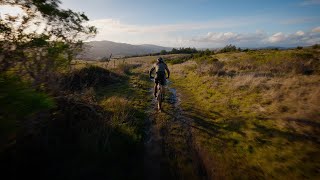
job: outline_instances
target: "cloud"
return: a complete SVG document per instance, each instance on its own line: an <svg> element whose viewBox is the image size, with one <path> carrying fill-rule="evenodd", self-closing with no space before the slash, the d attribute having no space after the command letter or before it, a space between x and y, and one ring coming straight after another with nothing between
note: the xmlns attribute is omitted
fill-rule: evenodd
<svg viewBox="0 0 320 180"><path fill-rule="evenodd" d="M193 41L198 42L203 42L219 44L223 44L236 43L236 44L243 43L247 43L260 41L265 38L266 38L267 34L263 31L258 31L254 33L244 33L224 32L210 32L206 35L202 37L197 37L192 39Z"/></svg>
<svg viewBox="0 0 320 180"><path fill-rule="evenodd" d="M267 41L271 43L275 43L280 42L285 40L286 38L285 34L281 32L277 32L279 33L276 33L268 38Z"/></svg>
<svg viewBox="0 0 320 180"><path fill-rule="evenodd" d="M280 20L279 23L285 25L303 24L304 23L317 22L319 21L319 17L311 16L313 17L305 17L293 18Z"/></svg>
<svg viewBox="0 0 320 180"><path fill-rule="evenodd" d="M317 27L308 31L304 31L300 30L293 33L278 32L273 34L269 34L263 30L249 33L241 33L233 31L221 31L221 29L234 29L241 26L245 27L251 23L254 24L258 18L239 18L218 20L206 22L191 22L171 24L146 25L125 23L119 20L110 18L108 19L101 19L88 22L88 24L96 26L98 29L98 35L92 40L109 40L119 42L124 42L134 44L154 44L175 47L184 47L188 46L195 47L220 47L229 44L234 44L238 46L245 46L249 47L275 45L287 46L306 45L316 44L320 42L320 27ZM208 32L202 35L198 33L206 31Z"/></svg>
<svg viewBox="0 0 320 180"><path fill-rule="evenodd" d="M312 32L316 32L314 33L319 32L320 32L320 26L317 27L316 26L313 30L312 28Z"/></svg>
<svg viewBox="0 0 320 180"><path fill-rule="evenodd" d="M289 46L306 45L310 45L320 43L320 28L315 28L310 31L306 32L300 30L294 33L287 33L279 32L269 35L263 31L258 31L254 33L249 33L243 34L245 33L225 32L210 32L203 36L199 37L192 38L193 42L201 43L205 43L208 45L215 45L222 46L228 44L233 44L243 46L265 46L274 45Z"/></svg>
<svg viewBox="0 0 320 180"><path fill-rule="evenodd" d="M149 43L167 46L177 47L188 46L194 46L190 38L194 34L200 32L216 29L230 29L238 27L245 27L249 25L254 23L259 22L264 19L253 17L234 17L224 19L208 21L204 22L190 22L170 24L158 24L154 25L138 24L132 24L123 22L119 20L110 18L104 19L93 20L88 22L87 25L92 25L97 27L98 33L96 37L90 40L107 40L119 42L123 42L135 44L142 44Z"/></svg>
<svg viewBox="0 0 320 180"><path fill-rule="evenodd" d="M320 42L320 33L318 32L314 32L314 29L308 32L298 31L295 33L291 33L285 34L281 32L275 34L269 37L266 41L272 44L278 44L291 46L300 45L310 45L315 44Z"/></svg>
<svg viewBox="0 0 320 180"><path fill-rule="evenodd" d="M320 0L305 0L300 4L304 6L313 5L320 5Z"/></svg>
<svg viewBox="0 0 320 180"><path fill-rule="evenodd" d="M302 36L306 34L304 32L300 30L299 32L298 30L295 34L298 36Z"/></svg>
<svg viewBox="0 0 320 180"><path fill-rule="evenodd" d="M90 21L88 24L96 26L101 33L106 31L110 32L112 31L132 33L164 33L182 31L188 31L206 29L210 29L229 28L243 26L254 23L258 21L258 19L251 18L232 18L228 19L217 20L204 22L192 22L172 24L149 25L135 25L123 23L118 20L112 19L102 19Z"/></svg>

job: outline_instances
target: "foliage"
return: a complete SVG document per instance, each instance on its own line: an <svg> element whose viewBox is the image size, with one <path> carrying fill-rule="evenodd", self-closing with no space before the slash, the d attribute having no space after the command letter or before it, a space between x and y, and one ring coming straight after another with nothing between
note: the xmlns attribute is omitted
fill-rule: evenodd
<svg viewBox="0 0 320 180"><path fill-rule="evenodd" d="M127 62L123 62L121 63L117 66L117 70L121 71L120 72L120 73L129 74L130 72L130 68L133 66L126 63Z"/></svg>
<svg viewBox="0 0 320 180"><path fill-rule="evenodd" d="M0 148L1 150L1 145L5 144L7 140L6 138L11 134L16 133L17 127L18 122L25 120L29 117L35 113L41 111L39 110L44 110L49 109L54 107L54 102L52 98L45 94L37 92L29 87L28 88L28 84L22 82L19 78L6 75L0 75L0 121Z"/></svg>
<svg viewBox="0 0 320 180"><path fill-rule="evenodd" d="M230 44L228 45L227 45L218 52L224 53L227 52L233 52L237 51L237 49L235 45Z"/></svg>
<svg viewBox="0 0 320 180"><path fill-rule="evenodd" d="M9 14L5 15L1 14L0 21L0 100L1 140L7 139L14 134L14 142L18 139L23 138L28 133L34 133L40 129L36 128L38 124L44 125L46 119L36 116L39 114L44 114L55 105L52 96L62 95L61 89L56 88L59 83L59 74L64 73L69 71L72 58L81 48L81 41L96 34L95 27L82 25L89 20L84 14L62 9L59 7L60 1L52 0L2 0L0 5L8 5L17 8L22 12L16 15ZM15 137L17 128L24 129ZM1 143L1 149L7 145Z"/></svg>
<svg viewBox="0 0 320 180"><path fill-rule="evenodd" d="M311 47L314 49L319 49L320 48L320 44L315 44Z"/></svg>
<svg viewBox="0 0 320 180"><path fill-rule="evenodd" d="M189 60L194 57L191 55L184 55L186 56L176 57L171 58L169 57L165 59L166 63L171 64L180 64Z"/></svg>
<svg viewBox="0 0 320 180"><path fill-rule="evenodd" d="M88 88L101 86L105 86L109 84L111 84L116 81L117 75L103 68L96 66L90 66L75 71L65 76L61 82L61 85L65 90L78 91Z"/></svg>
<svg viewBox="0 0 320 180"><path fill-rule="evenodd" d="M165 55L169 53L165 50L161 50L160 53L160 55Z"/></svg>
<svg viewBox="0 0 320 180"><path fill-rule="evenodd" d="M1 114L12 115L16 117L21 118L31 114L42 109L50 108L53 107L53 100L49 98L46 94L37 92L33 89L29 88L27 84L22 82L18 78L14 78L9 76L0 75L0 87L1 85L0 94L1 110Z"/></svg>
<svg viewBox="0 0 320 180"><path fill-rule="evenodd" d="M178 49L174 48L168 53L173 54L191 54L199 52L194 48L187 47L189 48L180 48Z"/></svg>
<svg viewBox="0 0 320 180"><path fill-rule="evenodd" d="M319 165L319 157L315 155L319 153L319 115L318 111L320 95L319 86L319 56L319 52L315 49L306 47L302 49L282 50L260 50L244 52L218 53L211 57L219 60L213 62L214 66L208 63L209 57L200 57L190 62L174 66L175 74L173 84L184 98L181 102L181 107L185 116L196 119L193 124L197 130L193 131L193 137L199 153L208 172L212 173L210 178L221 177L229 179L238 178L249 179L253 177L260 179L275 177L282 179L293 178L304 178L315 179L319 176L316 170ZM224 76L216 75L219 69L226 71ZM243 167L237 170L232 167ZM201 74L197 72L201 66Z"/></svg>
<svg viewBox="0 0 320 180"><path fill-rule="evenodd" d="M15 69L16 74L21 76L28 75L33 82L34 87L39 88L44 85L43 83L47 84L56 73L62 70L66 70L73 56L81 47L81 40L89 37L95 35L96 29L91 26L82 26L89 19L82 13L77 13L70 10L64 10L59 8L60 1L48 0L3 0L0 5L11 5L20 8L23 13L17 16L7 15L3 18L1 15L0 24L1 29L0 34L0 73Z"/></svg>

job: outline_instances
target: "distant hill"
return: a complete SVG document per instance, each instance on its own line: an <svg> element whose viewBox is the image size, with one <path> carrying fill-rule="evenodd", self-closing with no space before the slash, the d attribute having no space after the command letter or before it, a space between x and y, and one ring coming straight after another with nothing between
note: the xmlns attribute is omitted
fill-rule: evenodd
<svg viewBox="0 0 320 180"><path fill-rule="evenodd" d="M84 43L84 51L77 56L77 58L81 59L96 60L100 59L104 57L109 57L111 53L113 57L117 57L134 55L138 55L161 52L159 51L164 50L168 51L173 49L172 48L159 46L155 45L146 44L140 45L133 45L124 43L120 43L109 41L90 41L92 42L88 42Z"/></svg>

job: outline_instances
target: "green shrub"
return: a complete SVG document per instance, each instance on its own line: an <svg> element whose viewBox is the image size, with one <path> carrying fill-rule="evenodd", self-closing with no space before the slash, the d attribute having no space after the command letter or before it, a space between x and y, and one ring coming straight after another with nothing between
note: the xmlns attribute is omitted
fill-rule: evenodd
<svg viewBox="0 0 320 180"><path fill-rule="evenodd" d="M210 76L219 75L225 74L224 73L224 69L223 71L224 63L219 61L215 61L211 63L210 63L209 67L209 71L208 72Z"/></svg>
<svg viewBox="0 0 320 180"><path fill-rule="evenodd" d="M10 114L15 116L21 118L40 110L50 108L54 106L53 100L49 96L44 93L37 92L33 89L29 87L26 83L24 83L18 78L5 75L0 75L0 87L1 85L0 94L0 99L1 107L0 111L2 115Z"/></svg>
<svg viewBox="0 0 320 180"><path fill-rule="evenodd" d="M320 47L320 45L318 44L316 44L311 47L314 49L319 49Z"/></svg>
<svg viewBox="0 0 320 180"><path fill-rule="evenodd" d="M187 61L188 60L184 59L180 58L181 59L170 59L166 61L168 64L180 64Z"/></svg>
<svg viewBox="0 0 320 180"><path fill-rule="evenodd" d="M117 66L118 70L122 73L129 74L130 72L130 68L132 67L128 64L126 63L122 63Z"/></svg>
<svg viewBox="0 0 320 180"><path fill-rule="evenodd" d="M31 115L39 111L52 108L54 107L54 101L49 96L44 93L40 93L31 88L25 83L21 82L19 78L6 75L0 75L0 121L0 150L2 145L6 144L9 136L16 133L17 127L17 122L27 119Z"/></svg>
<svg viewBox="0 0 320 180"><path fill-rule="evenodd" d="M230 44L228 45L227 45L218 52L224 53L227 52L233 52L237 51L237 49L235 45Z"/></svg>
<svg viewBox="0 0 320 180"><path fill-rule="evenodd" d="M86 88L101 86L107 85L112 83L116 81L117 74L112 73L106 69L96 66L89 66L75 71L66 77L64 79L61 84L62 84L64 90L68 90L75 91L82 90Z"/></svg>

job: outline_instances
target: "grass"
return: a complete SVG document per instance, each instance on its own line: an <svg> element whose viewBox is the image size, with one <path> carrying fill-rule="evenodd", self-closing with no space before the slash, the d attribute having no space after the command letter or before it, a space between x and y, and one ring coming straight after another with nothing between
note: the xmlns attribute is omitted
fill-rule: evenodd
<svg viewBox="0 0 320 180"><path fill-rule="evenodd" d="M275 75L278 74L286 74L290 73L299 74L306 74L315 73L319 74L319 64L317 58L319 58L319 53L314 49L310 49L298 50L288 50L284 51L270 50L264 50L244 52L232 53L226 53L218 54L214 55L214 57L225 63L227 67L226 70L231 71L236 71L240 73L259 71L261 73L271 73ZM312 70L316 72L312 72Z"/></svg>
<svg viewBox="0 0 320 180"><path fill-rule="evenodd" d="M130 64L123 64L117 68L109 70L105 70L97 66L79 66L71 76L65 77L71 81L64 81L64 86L65 94L54 99L57 106L50 110L38 112L31 117L22 125L23 129L18 132L17 141L13 149L8 149L0 154L1 162L4 171L9 173L13 171L13 167L4 165L10 163L18 164L14 168L26 177L29 176L50 179L82 179L91 178L95 179L99 178L122 179L140 179L144 177L143 168L143 155L144 149L143 144L145 136L145 121L147 117L145 110L150 104L145 99L149 94L149 89L151 85L146 75L135 73L137 66ZM33 169L37 169L39 173L32 175ZM19 177L18 173L15 177Z"/></svg>
<svg viewBox="0 0 320 180"><path fill-rule="evenodd" d="M198 59L187 59L182 55L168 55L163 58L169 60L170 64L172 87L176 89L181 100L177 105L173 89L167 91L163 113L156 113L153 108L151 92L152 84L148 76L148 71L157 58L152 56L130 58L119 61L114 60L109 63L77 61L73 66L76 72L69 77L68 96L55 99L56 107L48 112L44 111L34 114L30 128L34 134L20 137L15 153L19 159L8 152L0 155L2 162L19 162L16 169L26 176L31 175L36 168L38 172L37 176L47 179L84 179L88 178L133 179L142 179L146 173L144 158L146 151L144 143L151 128L159 143L160 155L152 165L160 163L160 175L162 179L195 179L208 177L214 179L319 179L320 155L319 132L320 134L319 109L320 95L319 54L318 49L305 49L283 51L267 50L216 54L209 57L202 57ZM7 166L4 171L10 173ZM200 168L202 163L206 170Z"/></svg>
<svg viewBox="0 0 320 180"><path fill-rule="evenodd" d="M319 92L320 78L319 73L318 51L309 50L297 52L296 50L280 51L258 51L246 53L225 53L214 56L225 64L223 71L236 71L236 76L221 75L223 76L210 75L210 69L203 69L201 73L197 70L198 66L190 62L172 67L173 71L174 85L184 96L181 105L186 115L195 119L193 134L200 153L207 167L211 177L231 179L236 177L242 179L256 178L261 179L268 179L272 178L281 179L291 178L295 179L306 178L314 179L319 177L318 170L320 162L319 151L319 100L320 96ZM300 72L292 71L289 67L281 66L283 71L281 74L263 67L268 67L295 62L308 62L311 61L313 75L306 75ZM260 76L259 74L269 72L271 76Z"/></svg>
<svg viewBox="0 0 320 180"><path fill-rule="evenodd" d="M0 106L1 104L0 113L0 152L2 152L8 144L11 145L15 143L17 134L20 129L20 124L25 121L33 115L37 113L45 110L52 109L55 105L53 99L44 93L38 92L31 88L30 88L28 84L17 77L5 74L0 74L0 84L1 88L0 93Z"/></svg>

